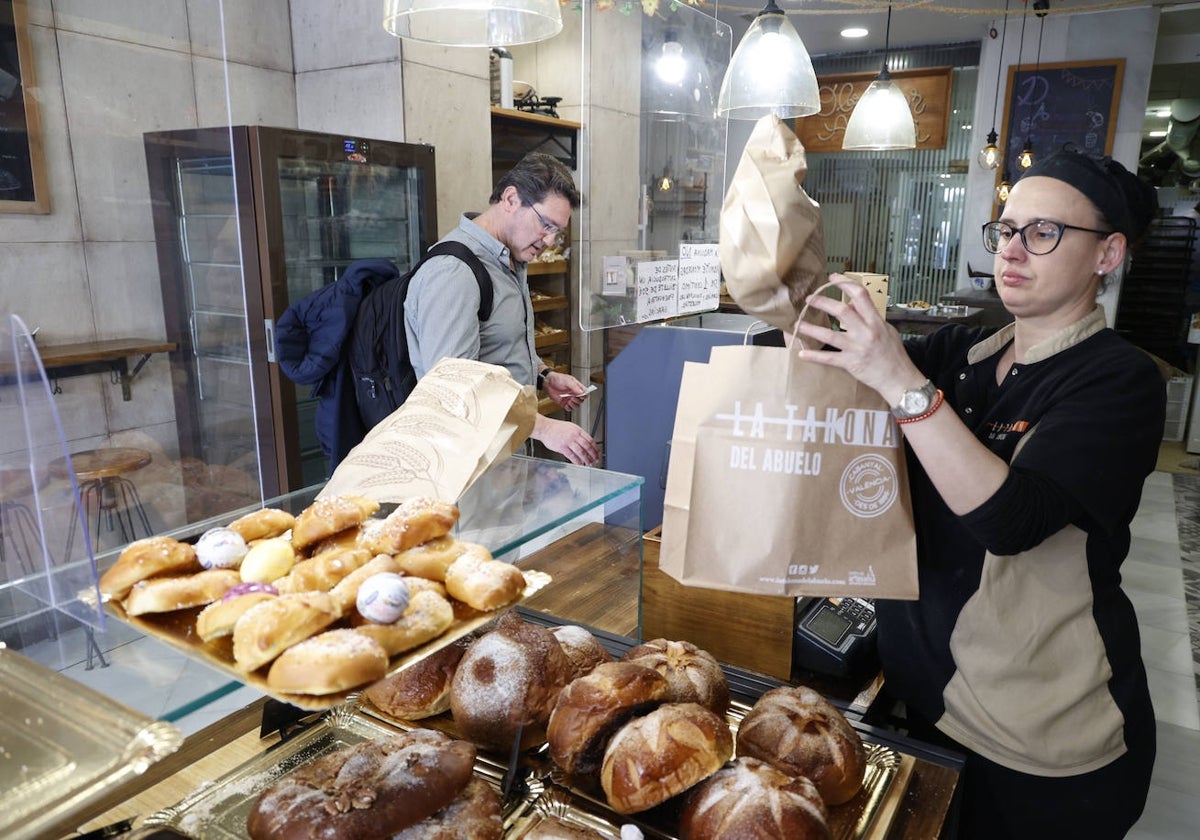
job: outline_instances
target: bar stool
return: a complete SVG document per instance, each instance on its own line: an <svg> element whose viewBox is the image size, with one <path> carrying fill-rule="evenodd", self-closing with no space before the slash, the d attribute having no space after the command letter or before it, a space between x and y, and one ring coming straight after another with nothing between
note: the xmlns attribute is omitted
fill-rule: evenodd
<svg viewBox="0 0 1200 840"><path fill-rule="evenodd" d="M119 528L121 544L139 539L138 525L146 538L153 535L136 487L125 475L142 468L151 462L151 453L139 448L120 447L89 450L73 454L70 462L79 483L80 514L89 517L95 509L95 527L92 531L95 549L99 546L101 521L106 524L108 532L115 534ZM65 479L69 477L66 458L60 458L50 463L49 473L53 478ZM80 516L76 515L70 519L65 557L70 558Z"/></svg>
<svg viewBox="0 0 1200 840"><path fill-rule="evenodd" d="M40 552L35 557L35 547L40 546L39 529L30 510L23 500L30 497L33 485L28 471L21 469L0 469L0 565L7 574L8 562L15 559L23 575L31 575L40 564Z"/></svg>

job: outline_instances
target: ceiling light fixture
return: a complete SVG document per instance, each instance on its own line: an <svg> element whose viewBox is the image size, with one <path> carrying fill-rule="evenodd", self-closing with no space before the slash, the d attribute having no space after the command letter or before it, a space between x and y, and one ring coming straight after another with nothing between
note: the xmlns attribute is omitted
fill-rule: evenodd
<svg viewBox="0 0 1200 840"><path fill-rule="evenodd" d="M1007 202L1012 186L1010 175L1007 168L1003 172L1000 183L995 190L995 194L997 202L1002 205Z"/></svg>
<svg viewBox="0 0 1200 840"><path fill-rule="evenodd" d="M840 31L840 36L849 39L855 39L864 37L868 34L868 30L863 27L849 27Z"/></svg>
<svg viewBox="0 0 1200 840"><path fill-rule="evenodd" d="M820 111L819 87L809 54L795 29L774 0L767 0L767 4L757 15L736 49L725 74L718 98L717 114L730 118L755 120L773 114L781 118L803 117Z"/></svg>
<svg viewBox="0 0 1200 840"><path fill-rule="evenodd" d="M990 132L987 137L987 143L980 152L978 158L979 162L985 169L994 170L999 167L1002 157L1002 153L998 143L998 136L996 130L996 120L998 109L998 102L1001 83L1001 70L1003 66L1004 48L1006 40L1007 20L1010 0L1006 0L1005 10L1002 27L1001 42L997 63L993 115Z"/></svg>
<svg viewBox="0 0 1200 840"><path fill-rule="evenodd" d="M888 67L891 8L889 4L883 61L881 71L860 97L847 123L842 146L843 150L894 150L915 148L916 143L914 119L908 102L901 88L892 82Z"/></svg>
<svg viewBox="0 0 1200 840"><path fill-rule="evenodd" d="M557 35L563 28L559 0L385 0L384 29L394 36L448 46L476 46L499 47L543 41Z"/></svg>

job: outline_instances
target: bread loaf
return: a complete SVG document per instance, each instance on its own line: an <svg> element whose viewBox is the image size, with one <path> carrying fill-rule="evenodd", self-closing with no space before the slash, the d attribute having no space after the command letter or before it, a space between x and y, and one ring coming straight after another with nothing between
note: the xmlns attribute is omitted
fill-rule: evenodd
<svg viewBox="0 0 1200 840"><path fill-rule="evenodd" d="M651 711L666 700L669 689L666 679L654 670L633 663L610 662L600 664L588 674L573 680L559 694L548 724L547 737L551 759L570 777L588 776L599 770L609 740L614 732L634 717Z"/></svg>
<svg viewBox="0 0 1200 840"><path fill-rule="evenodd" d="M631 814L649 809L686 790L716 772L732 755L733 739L728 723L703 705L689 703L664 705L642 717L636 718L617 731L608 744L601 768L600 781L610 806L620 814Z"/></svg>
<svg viewBox="0 0 1200 840"><path fill-rule="evenodd" d="M477 610L488 611L511 605L519 600L525 589L526 581L521 571L513 565L495 560L484 546L466 543L466 550L447 567L445 574L445 583L448 593L454 598Z"/></svg>
<svg viewBox="0 0 1200 840"><path fill-rule="evenodd" d="M495 630L482 635L468 648L454 675L451 692L451 709L456 724L463 735L478 744L505 753L511 748L520 730L524 746L544 740L545 729L558 694L567 681L569 665L558 643L547 629L523 621L510 611L501 617Z"/></svg>
<svg viewBox="0 0 1200 840"><path fill-rule="evenodd" d="M268 663L292 645L325 629L339 617L336 606L330 595L321 591L282 595L263 601L249 608L234 624L232 650L236 666L247 673Z"/></svg>
<svg viewBox="0 0 1200 840"><path fill-rule="evenodd" d="M293 527L295 519L291 514L279 509L265 508L240 517L227 526L239 534L247 544L256 540L279 537Z"/></svg>
<svg viewBox="0 0 1200 840"><path fill-rule="evenodd" d="M389 656L410 650L440 636L454 623L454 611L449 601L433 591L417 589L411 596L407 607L399 620L390 624L379 624L364 620L356 616L353 623L354 629L375 640L388 652Z"/></svg>
<svg viewBox="0 0 1200 840"><path fill-rule="evenodd" d="M481 778L473 778L459 795L447 806L423 821L394 834L390 840L500 840L504 833L503 817L498 794Z"/></svg>
<svg viewBox="0 0 1200 840"><path fill-rule="evenodd" d="M769 840L776 837L791 840L829 840L828 814L819 792L809 778L790 776L755 758L740 757L721 769L690 792L681 813L679 827L680 840Z"/></svg>
<svg viewBox="0 0 1200 840"><path fill-rule="evenodd" d="M450 709L450 691L454 673L467 648L474 639L465 637L444 647L414 664L375 683L364 692L366 698L383 713L400 720L417 720L443 713Z"/></svg>
<svg viewBox="0 0 1200 840"><path fill-rule="evenodd" d="M554 635L571 665L571 680L589 673L599 664L612 661L613 657L595 636L584 627L576 625L564 625L550 628L550 632Z"/></svg>
<svg viewBox="0 0 1200 840"><path fill-rule="evenodd" d="M625 661L634 662L655 669L666 678L671 687L670 701L680 703L695 702L707 707L719 715L725 715L731 702L727 678L715 657L687 641L669 641L665 639L657 639L632 648L621 658Z"/></svg>
<svg viewBox="0 0 1200 840"><path fill-rule="evenodd" d="M277 590L269 584L243 582L232 587L218 600L208 605L196 616L196 633L203 641L208 641L231 634L238 619L251 607L258 603L278 596Z"/></svg>
<svg viewBox="0 0 1200 840"><path fill-rule="evenodd" d="M379 509L379 503L366 497L355 495L337 495L318 499L298 515L292 528L292 543L297 552L339 532L359 525Z"/></svg>
<svg viewBox="0 0 1200 840"><path fill-rule="evenodd" d="M99 578L99 588L102 593L116 599L123 599L137 582L165 574L183 575L202 571L193 546L167 537L151 537L130 543L120 554L116 562Z"/></svg>
<svg viewBox="0 0 1200 840"><path fill-rule="evenodd" d="M860 736L840 712L815 690L804 686L785 686L765 692L743 719L738 729L737 754L759 758L791 776L805 776L812 780L828 805L842 804L852 798L861 787L866 765L865 753Z"/></svg>
<svg viewBox="0 0 1200 840"><path fill-rule="evenodd" d="M353 572L367 563L372 557L366 550L356 548L337 551L330 551L313 558L302 560L294 565L290 572L274 581L276 588L283 594L311 591L329 591Z"/></svg>
<svg viewBox="0 0 1200 840"><path fill-rule="evenodd" d="M267 685L278 692L317 695L333 694L359 686L372 684L386 676L389 663L389 656L376 641L353 630L344 628L326 631L299 642L282 652L271 664L267 677Z"/></svg>
<svg viewBox="0 0 1200 840"><path fill-rule="evenodd" d="M375 840L388 837L418 823L449 805L471 781L475 751L473 745L430 730L414 730L387 738L363 742L326 755L294 770L263 792L254 803L247 820L247 830L251 840L311 840L315 838L337 838L341 840Z"/></svg>
<svg viewBox="0 0 1200 840"><path fill-rule="evenodd" d="M152 613L159 613L208 605L222 597L229 589L241 582L237 569L210 569L190 575L158 577L140 581L131 588L123 603L126 613L131 616Z"/></svg>
<svg viewBox="0 0 1200 840"><path fill-rule="evenodd" d="M370 522L363 528L359 538L359 545L375 553L396 554L447 534L458 520L460 512L456 506L427 497L414 497L403 502L383 520Z"/></svg>

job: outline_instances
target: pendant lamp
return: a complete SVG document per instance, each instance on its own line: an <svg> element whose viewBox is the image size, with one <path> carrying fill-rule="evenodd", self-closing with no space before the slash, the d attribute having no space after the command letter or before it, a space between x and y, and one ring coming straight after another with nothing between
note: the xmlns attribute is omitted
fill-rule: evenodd
<svg viewBox="0 0 1200 840"><path fill-rule="evenodd" d="M907 100L902 90L892 81L888 70L891 6L889 5L883 64L880 72L860 97L846 126L842 149L847 150L888 150L913 149L916 145L914 120Z"/></svg>
<svg viewBox="0 0 1200 840"><path fill-rule="evenodd" d="M995 196L998 203L1003 204L1007 202L1012 185L1011 178L1007 167L1003 172L1000 183L996 188L995 192Z"/></svg>
<svg viewBox="0 0 1200 840"><path fill-rule="evenodd" d="M393 36L449 46L476 46L499 47L542 41L557 35L563 28L559 0L385 0L383 28Z"/></svg>
<svg viewBox="0 0 1200 840"><path fill-rule="evenodd" d="M718 98L717 114L731 118L755 120L773 114L783 118L803 117L820 111L819 87L809 54L795 29L774 0L769 0L758 14L735 51L726 72Z"/></svg>
<svg viewBox="0 0 1200 840"><path fill-rule="evenodd" d="M678 32L668 30L660 47L648 49L643 58L642 81L642 108L656 121L682 121L690 117L710 119L714 116L713 92L706 62L693 46L685 43Z"/></svg>
<svg viewBox="0 0 1200 840"><path fill-rule="evenodd" d="M1009 4L1010 0L1006 0L1005 11L1002 27L1001 42L997 63L992 124L985 147L980 151L978 158L980 165L989 170L995 170L1001 165L1002 153L998 145L998 135L995 129L1001 80L1001 69L1003 65L1004 47L1006 40L1007 23Z"/></svg>
<svg viewBox="0 0 1200 840"><path fill-rule="evenodd" d="M1039 15L1040 23L1037 56L1035 64L1035 78L1040 71L1040 56L1042 37L1044 30L1045 9L1048 8L1048 0L1037 0L1034 4L1035 14ZM1032 145L1032 136L1027 136L1026 143L1018 159L1018 164L1022 170L1027 170L1033 165L1035 157Z"/></svg>

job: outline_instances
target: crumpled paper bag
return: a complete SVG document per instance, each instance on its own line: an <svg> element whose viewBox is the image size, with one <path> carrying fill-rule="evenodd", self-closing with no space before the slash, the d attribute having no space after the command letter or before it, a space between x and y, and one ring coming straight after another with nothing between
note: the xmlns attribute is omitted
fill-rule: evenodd
<svg viewBox="0 0 1200 840"><path fill-rule="evenodd" d="M341 494L363 495L385 504L421 495L455 504L478 477L518 449L531 434L537 413L537 397L534 388L518 384L504 367L463 359L449 358L439 361L419 382L404 404L373 428L338 466L317 498Z"/></svg>
<svg viewBox="0 0 1200 840"><path fill-rule="evenodd" d="M806 194L801 184L807 172L806 152L800 140L777 116L761 117L748 140L724 200L720 220L719 256L722 272L730 295L745 312L782 330L790 335L804 305L804 299L826 281L823 220L819 205ZM825 325L829 319L820 311L811 308L804 319Z"/></svg>

